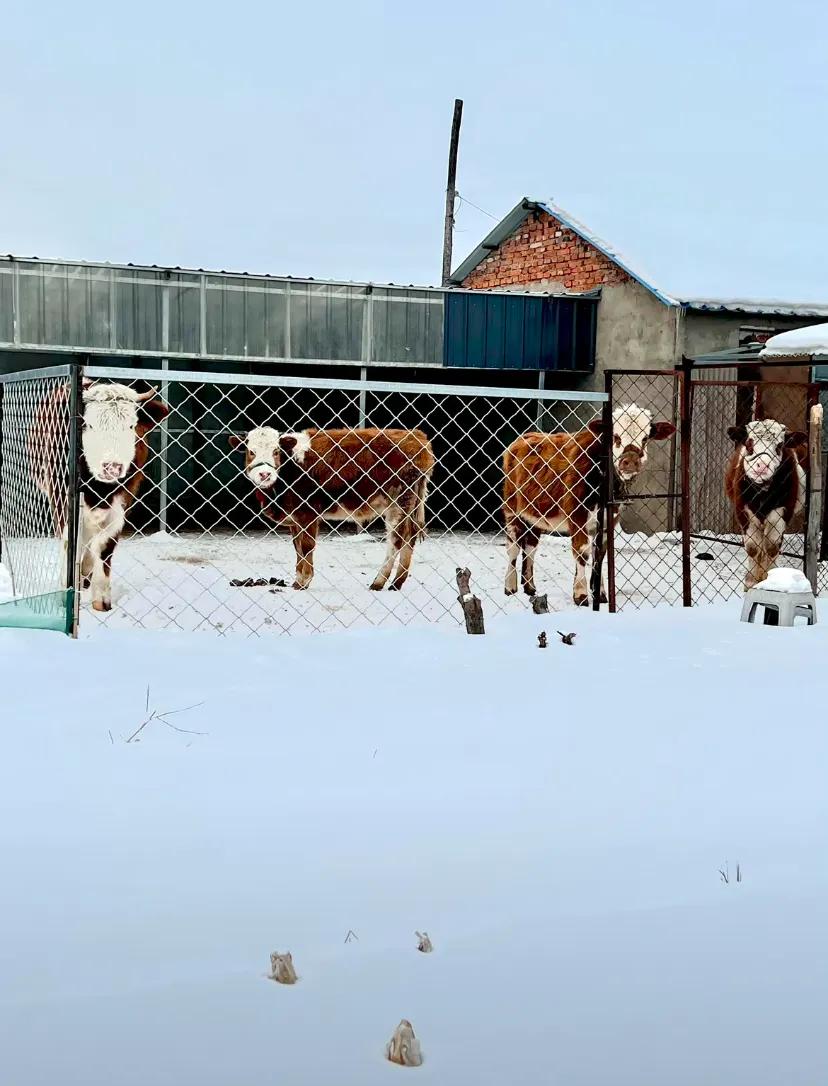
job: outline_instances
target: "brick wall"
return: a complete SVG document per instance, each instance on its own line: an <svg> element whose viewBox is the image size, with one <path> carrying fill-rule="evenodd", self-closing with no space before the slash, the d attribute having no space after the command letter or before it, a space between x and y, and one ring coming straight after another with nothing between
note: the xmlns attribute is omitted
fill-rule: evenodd
<svg viewBox="0 0 828 1086"><path fill-rule="evenodd" d="M539 212L537 218L531 213L525 222L490 255L481 262L462 283L464 287L479 289L501 289L533 283L547 283L574 291L586 291L605 285L625 283L631 278L603 254L546 212Z"/></svg>

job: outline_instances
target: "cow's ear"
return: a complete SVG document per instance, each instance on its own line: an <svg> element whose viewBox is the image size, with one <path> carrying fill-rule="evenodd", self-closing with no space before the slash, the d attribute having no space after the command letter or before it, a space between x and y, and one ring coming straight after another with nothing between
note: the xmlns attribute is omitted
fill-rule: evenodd
<svg viewBox="0 0 828 1086"><path fill-rule="evenodd" d="M743 425L741 426L732 426L728 428L727 433L728 435L737 445L746 443L747 437L747 428Z"/></svg>
<svg viewBox="0 0 828 1086"><path fill-rule="evenodd" d="M298 435L291 433L279 435L279 448L288 455L292 455L296 447L298 440Z"/></svg>
<svg viewBox="0 0 828 1086"><path fill-rule="evenodd" d="M245 444L245 437L231 433L228 438L228 442L231 449L235 450Z"/></svg>
<svg viewBox="0 0 828 1086"><path fill-rule="evenodd" d="M784 447L791 449L807 445L808 441L808 437L804 432L798 431L791 432L788 432L784 440Z"/></svg>
<svg viewBox="0 0 828 1086"><path fill-rule="evenodd" d="M587 428L594 436L599 437L603 434L603 422L601 418L596 418L587 424Z"/></svg>
<svg viewBox="0 0 828 1086"><path fill-rule="evenodd" d="M663 440L669 438L675 433L676 429L675 425L666 421L659 421L651 424L649 436L651 440Z"/></svg>
<svg viewBox="0 0 828 1086"><path fill-rule="evenodd" d="M150 429L162 421L169 413L169 408L162 400L153 398L140 404L139 409L139 424L143 426L146 430Z"/></svg>

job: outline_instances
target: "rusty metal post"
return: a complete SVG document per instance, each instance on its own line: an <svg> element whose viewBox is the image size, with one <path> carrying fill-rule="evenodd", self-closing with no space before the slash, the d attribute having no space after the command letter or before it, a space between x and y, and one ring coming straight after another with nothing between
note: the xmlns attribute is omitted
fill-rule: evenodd
<svg viewBox="0 0 828 1086"><path fill-rule="evenodd" d="M594 543L591 591L593 610L598 611L600 607L601 584L604 558L608 559L608 578L612 586L608 588L608 602L610 611L614 611L614 550L611 546L613 512L610 506L612 491L612 375L608 370L605 375L605 391L608 397L603 406L602 415L602 430L600 442L600 467L596 534Z"/></svg>
<svg viewBox="0 0 828 1086"><path fill-rule="evenodd" d="M692 425L692 386L693 360L684 356L681 365L681 407L680 430L681 490L681 538L682 560L682 598L683 606L688 607L692 606L692 587L690 553L691 537L691 473L690 469Z"/></svg>

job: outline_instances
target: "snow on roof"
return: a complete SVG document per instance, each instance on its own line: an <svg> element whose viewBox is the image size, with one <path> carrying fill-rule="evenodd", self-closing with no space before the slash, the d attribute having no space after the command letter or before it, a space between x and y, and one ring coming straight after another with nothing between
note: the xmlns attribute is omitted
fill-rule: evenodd
<svg viewBox="0 0 828 1086"><path fill-rule="evenodd" d="M681 303L685 308L703 311L718 312L748 313L760 315L815 317L824 316L828 319L828 303L795 302L771 299L721 298L682 298Z"/></svg>
<svg viewBox="0 0 828 1086"><path fill-rule="evenodd" d="M760 353L760 357L796 357L809 358L815 356L828 356L828 323L804 327L780 333L768 339L764 348Z"/></svg>

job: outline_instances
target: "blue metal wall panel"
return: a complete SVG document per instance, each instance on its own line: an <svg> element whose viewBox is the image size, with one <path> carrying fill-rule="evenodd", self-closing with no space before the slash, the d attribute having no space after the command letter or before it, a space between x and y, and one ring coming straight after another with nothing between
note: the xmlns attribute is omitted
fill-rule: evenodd
<svg viewBox="0 0 828 1086"><path fill-rule="evenodd" d="M575 372L591 372L594 368L597 298L557 298L494 294L463 294L458 292L446 294L443 362L446 366Z"/></svg>

